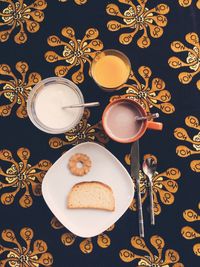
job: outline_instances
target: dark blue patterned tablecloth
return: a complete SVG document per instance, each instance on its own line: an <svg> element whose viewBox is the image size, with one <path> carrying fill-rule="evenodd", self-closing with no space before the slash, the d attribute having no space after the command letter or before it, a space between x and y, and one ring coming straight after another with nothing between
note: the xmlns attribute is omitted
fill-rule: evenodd
<svg viewBox="0 0 200 267"><path fill-rule="evenodd" d="M25 267L53 266L58 267L103 267L125 266L184 267L200 267L200 196L199 192L200 152L200 109L199 105L200 95L200 65L199 18L200 0L161 0L156 1L144 0L59 0L0 0L0 178L0 266ZM130 170L130 146L117 143L111 140L105 135L101 123L101 114L107 104L117 98L132 98L139 102L147 112L159 112L165 129L161 132L148 131L140 142L141 162L146 155L150 154L158 161L158 169L153 179L154 210L156 215L156 227L150 227L148 208L149 204L146 186L146 177L141 170L141 188L145 219L145 239L138 238L138 229L135 198L130 207L120 220L99 236L89 239L83 239L76 236L63 227L50 211L46 205L41 194L42 179L49 168L63 153L79 143L87 141L100 143L108 149ZM64 134L54 136L42 132L33 126L27 116L26 104L27 98L33 87L40 80L52 76L61 76L70 79L80 87L86 101L101 101L101 108L85 110L83 118L77 127ZM127 83L116 93L109 94L101 90L90 77L89 70L92 60L98 51L110 48L118 49L129 57L132 65L132 72Z"/></svg>

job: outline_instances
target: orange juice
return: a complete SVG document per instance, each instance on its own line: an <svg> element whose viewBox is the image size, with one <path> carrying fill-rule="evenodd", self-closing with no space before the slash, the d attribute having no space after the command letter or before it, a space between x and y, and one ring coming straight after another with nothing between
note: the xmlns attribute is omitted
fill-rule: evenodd
<svg viewBox="0 0 200 267"><path fill-rule="evenodd" d="M101 53L97 55L92 64L91 72L93 78L98 85L106 89L116 89L120 86L124 84L127 80L129 76L130 72L130 63L128 59L125 55L118 51L114 50L106 50Z"/></svg>

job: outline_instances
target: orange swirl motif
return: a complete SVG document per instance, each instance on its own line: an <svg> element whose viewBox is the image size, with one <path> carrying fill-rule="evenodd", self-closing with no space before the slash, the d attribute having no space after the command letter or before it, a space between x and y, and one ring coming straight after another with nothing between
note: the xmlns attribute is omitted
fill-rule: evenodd
<svg viewBox="0 0 200 267"><path fill-rule="evenodd" d="M64 139L58 138L59 137L54 137L49 140L49 144L51 148L56 149L58 149L67 145L76 145L85 142L97 142L103 145L105 145L109 140L103 129L101 122L95 123L97 124L91 125L88 121L88 120L90 116L90 111L87 109L85 109L82 119L77 126L71 130L65 133L65 135Z"/></svg>
<svg viewBox="0 0 200 267"><path fill-rule="evenodd" d="M183 128L177 128L174 130L174 134L175 138L181 141L186 142L190 145L190 147L184 146L186 145L181 145L177 146L176 150L176 154L180 157L182 158L186 158L195 155L200 155L200 124L198 118L194 116L187 116L185 119L185 123L187 127L188 125L190 132L193 128L194 129L196 133L194 136L190 137L187 131ZM196 160L192 160L190 163L190 168L195 172L200 172L200 160L198 159Z"/></svg>
<svg viewBox="0 0 200 267"><path fill-rule="evenodd" d="M22 44L26 42L28 37L25 31L25 26L28 33L34 33L38 32L40 28L40 24L44 19L44 14L43 10L48 6L45 0L35 0L30 3L30 1L26 1L22 0L1 0L1 5L4 5L0 12L0 19L1 17L0 27L3 28L3 31L0 31L0 42L4 42L8 40L11 34L15 29L19 29L19 32L15 35L14 40L17 44Z"/></svg>
<svg viewBox="0 0 200 267"><path fill-rule="evenodd" d="M169 91L165 89L165 83L162 79L157 77L152 79L152 72L150 68L146 66L142 66L138 69L138 76L132 71L129 77L129 82L121 86L120 89L126 88L126 94L122 95L118 95L111 97L110 101L114 101L115 99L122 98L131 98L138 102L146 111L149 114L152 108L156 108L160 110L164 113L169 114L173 113L175 111L175 107L170 103L171 95ZM137 78L140 74L141 79Z"/></svg>
<svg viewBox="0 0 200 267"><path fill-rule="evenodd" d="M18 110L17 108L16 115L20 118L26 118L27 116L27 111L26 104L28 96L31 91L33 86L38 83L41 79L41 75L40 74L36 72L31 72L27 78L27 74L29 69L28 63L21 61L16 63L15 67L16 69L20 75L20 77L17 77L12 70L7 64L0 64L0 76L1 78L0 83L3 87L0 90L0 96L1 100L3 100L7 102L9 101L11 103L5 104L0 106L0 116L5 117L9 116L11 114L12 110L15 105L19 105Z"/></svg>
<svg viewBox="0 0 200 267"><path fill-rule="evenodd" d="M6 247L0 244L0 253L1 257L0 264L1 267L7 266L7 262L11 267L38 266L52 266L53 262L53 257L48 251L47 253L48 248L46 243L42 240L36 240L32 243L33 238L35 234L31 228L26 227L21 229L20 234L21 239L22 239L24 244L22 246L16 237L14 232L12 230L8 229L3 230L1 237L4 242L10 244Z"/></svg>
<svg viewBox="0 0 200 267"><path fill-rule="evenodd" d="M74 2L78 5L82 5L88 2L86 1L88 0L74 0ZM68 2L68 0L58 0L58 1L63 3Z"/></svg>
<svg viewBox="0 0 200 267"><path fill-rule="evenodd" d="M181 233L184 238L188 240L191 240L196 239L200 240L200 232L198 232L193 228L189 226L186 226L182 228ZM200 211L199 213L199 214L195 211L191 209L190 209L183 211L183 216L185 220L186 221L190 223L200 222ZM196 243L193 247L193 251L195 255L200 256L200 243ZM199 210L200 210L200 202L198 206ZM200 231L200 226L199 229Z"/></svg>
<svg viewBox="0 0 200 267"><path fill-rule="evenodd" d="M127 45L131 43L133 39L139 32L143 32L142 36L138 39L137 44L140 48L145 48L150 47L151 41L148 36L149 32L152 38L160 38L163 34L163 29L167 24L167 19L165 15L169 13L169 7L165 4L159 4L155 7L150 9L146 6L148 0L143 1L141 0L137 0L138 4L135 4L136 1L130 0L119 0L117 1L130 7L124 12L121 12L119 7L115 4L111 4L107 5L106 10L109 15L117 17L121 19L121 23L115 20L108 21L107 26L108 30L113 31L117 31L123 29L129 29L130 32L126 33L122 33L119 37L119 42L122 44Z"/></svg>
<svg viewBox="0 0 200 267"><path fill-rule="evenodd" d="M72 76L73 81L78 84L83 82L85 78L84 75L84 67L87 62L90 68L91 63L93 59L97 54L97 53L103 49L103 44L101 40L97 39L99 33L97 29L93 28L89 28L85 33L85 35L82 40L76 38L74 29L70 27L64 27L61 32L62 36L68 39L68 41L62 41L58 36L54 35L50 36L47 41L51 47L59 47L62 51L62 56L53 51L49 51L45 53L45 58L48 62L52 63L61 61L65 61L65 65L60 65L55 68L55 74L60 77L66 76L69 71L73 68L79 68Z"/></svg>
<svg viewBox="0 0 200 267"><path fill-rule="evenodd" d="M157 235L155 235L150 238L150 242L153 248L153 250L148 248L148 247L143 239L137 236L133 236L131 239L131 245L137 252L137 254L127 249L122 249L119 254L121 260L128 263L133 261L137 261L137 266L145 266L166 267L184 267L184 265L183 264L179 262L180 258L178 252L172 249L167 249L166 251L165 246L165 242L163 238ZM157 251L156 256L154 251ZM140 250L140 254L138 254L139 252Z"/></svg>
<svg viewBox="0 0 200 267"><path fill-rule="evenodd" d="M178 76L179 81L183 84L189 84L193 79L196 76L200 73L200 44L198 35L194 32L193 32L186 34L185 39L187 43L193 46L192 48L190 47L185 46L182 42L178 41L175 41L171 43L171 48L174 52L178 53L182 53L187 56L184 61L175 56L171 57L168 61L169 66L175 69L182 68L189 68L190 72L181 72ZM197 80L196 86L200 91L200 80Z"/></svg>
<svg viewBox="0 0 200 267"><path fill-rule="evenodd" d="M97 238L88 238L84 239L79 243L79 247L82 252L82 253L87 254L92 253L94 248L93 243L94 240L96 240L97 244L100 248L104 248L104 249L109 247L111 243L111 240L107 233L108 233L112 231L113 230L115 226L113 225L107 229L106 233L103 233L97 236ZM70 232L65 232L67 233L62 234L61 238L61 242L67 247L72 246L79 237ZM58 221L56 217L54 217L51 222L51 226L55 229L61 229L65 227Z"/></svg>
<svg viewBox="0 0 200 267"><path fill-rule="evenodd" d="M20 160L19 162L16 162L12 154L9 150L5 149L0 151L0 161L5 163L9 163L10 167L5 171L0 167L0 191L7 191L1 195L1 200L2 204L7 205L11 205L14 201L17 194L20 195L23 191L23 195L20 197L19 202L20 206L24 208L29 208L33 203L32 197L30 193L30 188L34 196L41 196L41 183L46 172L51 166L50 161L46 160L42 160L38 163L32 166L28 162L30 157L30 153L29 149L23 147L17 150L17 154Z"/></svg>
<svg viewBox="0 0 200 267"><path fill-rule="evenodd" d="M180 6L185 7L183 8L189 7L193 4L192 3L196 1L196 6L199 10L200 8L200 0L178 0L178 1L180 5Z"/></svg>
<svg viewBox="0 0 200 267"><path fill-rule="evenodd" d="M180 177L181 175L180 171L176 168L170 168L165 171L161 172L156 172L155 175L152 180L153 186L153 191L154 211L155 215L159 215L162 211L160 202L165 205L171 205L174 203L175 199L174 195L178 190L178 185L177 181ZM140 185L142 196L142 204L148 197L148 192L147 188L148 184L148 179L144 173L140 169ZM134 198L129 208L133 211L137 211L136 204L136 199ZM130 156L129 154L125 156L125 160L128 165L130 165ZM151 157L157 162L157 158L153 155L148 154L144 156L144 158Z"/></svg>

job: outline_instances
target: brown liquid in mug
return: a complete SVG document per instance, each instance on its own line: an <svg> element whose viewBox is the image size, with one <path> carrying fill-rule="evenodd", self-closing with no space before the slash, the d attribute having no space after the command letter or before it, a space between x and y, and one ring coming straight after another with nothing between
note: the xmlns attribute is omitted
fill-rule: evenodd
<svg viewBox="0 0 200 267"><path fill-rule="evenodd" d="M143 125L143 121L137 121L136 118L138 116L142 116L142 115L139 109L133 104L125 102L120 102L122 103L116 103L115 105L111 106L107 113L105 117L105 123L108 129L109 129L109 133L113 136L117 138L123 139L127 139L134 138L138 133Z"/></svg>

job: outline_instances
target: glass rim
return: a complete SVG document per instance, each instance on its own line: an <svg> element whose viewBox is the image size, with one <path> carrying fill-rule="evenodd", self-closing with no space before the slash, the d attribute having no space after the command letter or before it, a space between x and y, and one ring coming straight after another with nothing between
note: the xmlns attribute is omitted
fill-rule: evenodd
<svg viewBox="0 0 200 267"><path fill-rule="evenodd" d="M72 129L79 123L83 115L84 111L84 107L80 107L79 109L79 113L76 119L73 123L72 123L66 127L62 128L51 128L42 123L37 116L34 107L34 102L36 97L38 93L41 88L46 86L49 83L58 83L68 85L71 89L75 91L79 97L80 101L80 105L84 103L84 98L81 91L78 86L71 81L65 78L54 76L56 77L52 77L46 78L37 83L32 89L28 97L27 102L27 113L31 121L36 127L44 132L52 134L59 134L64 133L71 130Z"/></svg>
<svg viewBox="0 0 200 267"><path fill-rule="evenodd" d="M91 76L95 83L101 88L105 91L114 91L119 90L119 88L127 82L129 78L131 71L131 64L130 60L126 54L116 49L107 49L103 50L96 54L97 55L93 58L90 68ZM126 60L128 64L129 68L129 73L127 78L123 83L116 87L105 87L101 85L96 81L94 77L93 72L92 70L95 63L95 59L100 55L104 53L107 54L111 52L113 52L117 54L121 54Z"/></svg>

